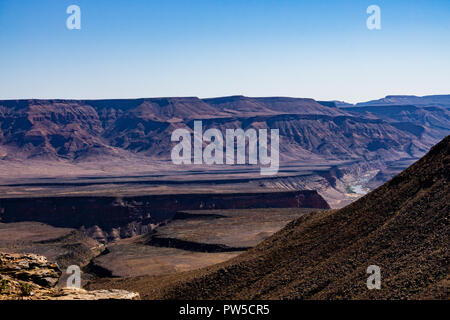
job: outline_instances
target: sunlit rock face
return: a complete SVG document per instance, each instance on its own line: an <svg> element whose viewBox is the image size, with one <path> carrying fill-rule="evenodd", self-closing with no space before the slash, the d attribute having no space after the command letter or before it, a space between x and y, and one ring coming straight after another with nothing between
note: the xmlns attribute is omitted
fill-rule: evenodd
<svg viewBox="0 0 450 320"><path fill-rule="evenodd" d="M45 257L34 254L12 254L0 253L0 300L100 300L121 299L134 300L139 299L139 294L121 290L105 290L87 291L82 289L70 288L55 288L62 273L57 265L49 262Z"/></svg>

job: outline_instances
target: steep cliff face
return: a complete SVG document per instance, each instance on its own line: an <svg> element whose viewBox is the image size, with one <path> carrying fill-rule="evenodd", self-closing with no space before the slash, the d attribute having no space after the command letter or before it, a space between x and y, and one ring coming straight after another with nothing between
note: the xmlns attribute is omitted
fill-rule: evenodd
<svg viewBox="0 0 450 320"><path fill-rule="evenodd" d="M14 101L0 102L0 132L0 143L10 150L15 153L15 157L36 157L56 159L58 158L73 159L81 154L101 149L101 152L107 152L110 148L100 135L103 131L102 124L97 113L92 106L79 101L52 100L48 101L34 100L25 101Z"/></svg>
<svg viewBox="0 0 450 320"><path fill-rule="evenodd" d="M356 116L360 116L373 119L380 119L389 123L400 130L411 133L421 139L422 142L428 143L436 139L440 139L450 133L450 111L443 106L432 106L400 105L368 105L359 107L346 108L342 109Z"/></svg>
<svg viewBox="0 0 450 320"><path fill-rule="evenodd" d="M184 210L219 209L276 208L316 208L325 209L329 208L327 202L315 191L292 191L290 192L219 194L162 195L117 198L113 197L84 197L5 199L0 199L0 221L4 223L26 221L39 221L58 227L84 228L97 240L113 240L119 237L127 237L152 231L154 225L171 218L177 211Z"/></svg>

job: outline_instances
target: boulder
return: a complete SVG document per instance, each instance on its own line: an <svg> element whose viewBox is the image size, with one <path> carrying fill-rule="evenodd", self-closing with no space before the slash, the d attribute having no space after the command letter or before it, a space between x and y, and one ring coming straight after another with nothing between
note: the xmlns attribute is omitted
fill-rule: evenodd
<svg viewBox="0 0 450 320"><path fill-rule="evenodd" d="M83 289L69 288L55 288L62 273L57 264L49 262L45 257L34 254L18 254L0 253L0 300L140 300L139 293L130 292L123 290L103 290L87 291Z"/></svg>

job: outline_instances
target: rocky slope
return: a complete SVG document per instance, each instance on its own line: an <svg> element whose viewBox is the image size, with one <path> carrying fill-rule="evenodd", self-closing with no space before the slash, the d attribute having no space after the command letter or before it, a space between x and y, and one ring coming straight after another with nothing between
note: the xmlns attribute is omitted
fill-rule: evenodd
<svg viewBox="0 0 450 320"><path fill-rule="evenodd" d="M70 265L86 266L92 259L100 254L105 249L103 245L79 231L74 229L64 228L57 228L38 222L21 222L19 223L0 223L0 252L11 253L32 253L44 256L51 261L57 263L60 268L66 268Z"/></svg>
<svg viewBox="0 0 450 320"><path fill-rule="evenodd" d="M103 282L101 286L137 290L146 298L185 299L428 299L449 299L448 288L450 279L449 266L449 246L450 180L450 135L433 148L427 155L403 172L371 193L341 210L322 212L301 217L255 248L229 261L212 267L191 272L159 277L133 278L117 281ZM366 287L367 269L371 264L381 267L381 290L370 290Z"/></svg>
<svg viewBox="0 0 450 320"><path fill-rule="evenodd" d="M426 106L404 105L374 105L372 106L366 106L347 108L343 109L357 116L361 116L374 119L381 119L389 123L396 128L410 133L421 139L425 143L430 142L437 138L442 138L442 135L446 135L450 134L450 111L440 106Z"/></svg>
<svg viewBox="0 0 450 320"><path fill-rule="evenodd" d="M0 300L115 300L119 299L134 300L139 299L139 295L134 293L123 290L105 290L87 291L82 289L68 288L55 288L61 274L59 267L55 264L48 262L46 258L42 256L31 254L10 254L0 253Z"/></svg>

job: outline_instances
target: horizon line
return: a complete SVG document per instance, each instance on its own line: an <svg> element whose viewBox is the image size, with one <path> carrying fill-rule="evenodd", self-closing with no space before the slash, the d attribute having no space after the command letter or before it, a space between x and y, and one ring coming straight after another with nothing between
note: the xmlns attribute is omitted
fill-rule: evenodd
<svg viewBox="0 0 450 320"><path fill-rule="evenodd" d="M28 101L32 100L39 101L54 100L77 101L94 101L117 100L134 100L157 99L192 99L207 100L212 99L231 98L235 98L240 97L253 99L262 98L281 98L296 99L313 100L317 102L321 101L328 102L338 102L345 103L353 105L359 103L352 103L345 100L336 99L328 100L319 99L307 97L283 96L279 95L269 96L248 96L240 94L235 95L213 96L208 97L190 96L159 96L149 97L151 96L143 97L132 97L110 98L20 98L0 99L0 101ZM404 95L400 94L393 95L387 95L379 99L389 98L390 97L412 97L416 98L439 97L439 96L446 97L446 96L450 97L450 94L436 94L420 96L408 94ZM367 102L377 100L376 98L371 100L365 100L359 102Z"/></svg>

